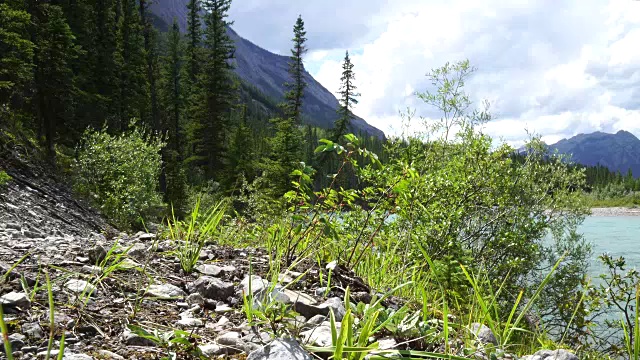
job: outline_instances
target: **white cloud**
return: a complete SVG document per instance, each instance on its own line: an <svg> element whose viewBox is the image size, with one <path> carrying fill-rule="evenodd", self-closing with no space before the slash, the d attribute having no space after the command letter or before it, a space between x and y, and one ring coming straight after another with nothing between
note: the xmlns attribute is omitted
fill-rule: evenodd
<svg viewBox="0 0 640 360"><path fill-rule="evenodd" d="M306 67L327 89L337 93L341 69L340 64L346 49L351 52L361 99L354 112L386 132L392 127L399 129L398 111L410 106L416 108L419 114L435 119L438 113L420 103L411 93L431 88L425 73L446 63L468 58L478 70L467 83L466 90L474 101L489 99L495 120L486 127L490 134L514 144L520 143L527 137L525 129L541 134L545 140L552 141L584 132L628 130L640 136L640 1L626 0L485 0L471 2L467 0L336 0L314 1L282 0L245 0L242 5L232 6L231 17L239 33L263 47L285 53L290 46L291 29L299 13L305 20L310 51L306 59Z"/></svg>

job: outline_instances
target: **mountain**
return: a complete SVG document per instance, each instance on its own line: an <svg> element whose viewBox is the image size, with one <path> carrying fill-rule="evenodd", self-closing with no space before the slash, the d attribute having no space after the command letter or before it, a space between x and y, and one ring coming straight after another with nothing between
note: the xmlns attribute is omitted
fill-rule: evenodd
<svg viewBox="0 0 640 360"><path fill-rule="evenodd" d="M235 58L236 66L235 71L239 78L254 87L268 97L278 102L284 100L285 83L290 81L288 70L288 57L272 53L243 38L232 29L228 27L228 32L236 47ZM325 88L305 70L304 78L307 84L304 95L303 106L303 122L322 128L331 128L338 115L336 111L339 104L334 94ZM189 0L163 0L152 4L151 11L166 23L171 23L175 17L183 30L186 26L187 9L186 5ZM352 119L350 132L361 132L384 139L384 133L358 116ZM283 34L283 36L290 36L290 34Z"/></svg>
<svg viewBox="0 0 640 360"><path fill-rule="evenodd" d="M554 144L550 145L551 150L557 149L560 153L572 155L572 160L578 163L591 166L599 164L605 166L613 171L619 171L624 175L630 168L635 178L640 176L640 140L635 136L629 132L621 130L614 134L600 132L596 132L588 134L580 134L568 139L563 139Z"/></svg>

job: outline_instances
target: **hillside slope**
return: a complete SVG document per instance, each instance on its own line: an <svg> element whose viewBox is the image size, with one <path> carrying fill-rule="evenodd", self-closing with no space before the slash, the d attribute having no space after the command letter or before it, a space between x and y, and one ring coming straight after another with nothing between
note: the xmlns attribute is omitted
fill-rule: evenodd
<svg viewBox="0 0 640 360"><path fill-rule="evenodd" d="M236 46L236 67L235 71L242 80L252 85L269 97L282 102L286 90L284 84L289 81L288 68L288 57L272 53L243 38L229 27L229 34ZM304 78L308 85L305 90L303 110L304 122L322 128L331 128L337 117L336 110L339 104L334 94L329 91L305 71ZM151 10L159 17L169 24L175 17L183 30L186 26L186 6L187 0L164 0L153 4ZM384 133L361 118L357 117L352 120L352 132L361 132L384 139ZM289 36L287 33L282 36Z"/></svg>
<svg viewBox="0 0 640 360"><path fill-rule="evenodd" d="M562 154L572 154L572 160L583 165L593 166L599 164L604 166L613 171L619 171L624 174L630 169L635 177L640 176L640 139L629 132L621 130L614 134L600 132L596 132L588 134L580 134L568 139L564 139L554 144L550 145L551 150L556 149Z"/></svg>

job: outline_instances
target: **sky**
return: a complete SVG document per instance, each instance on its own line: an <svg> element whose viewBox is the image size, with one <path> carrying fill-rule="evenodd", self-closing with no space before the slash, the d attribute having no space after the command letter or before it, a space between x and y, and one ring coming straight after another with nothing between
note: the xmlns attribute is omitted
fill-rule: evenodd
<svg viewBox="0 0 640 360"><path fill-rule="evenodd" d="M580 133L629 131L640 137L640 0L290 0L239 0L232 5L229 19L235 21L234 28L240 35L268 50L287 55L291 46L292 28L299 13L304 18L309 50L305 58L305 67L321 84L334 93L338 91L342 60L346 49L351 53L360 99L354 110L357 115L389 134L397 134L400 123L400 112L410 107L420 116L436 119L441 116L435 109L421 102L415 95L416 91L434 90L425 74L447 63L468 59L476 70L465 83L465 91L478 107L485 99L489 102L493 120L486 125L484 131L496 138L516 146L522 145L530 133L539 134L548 144Z"/></svg>

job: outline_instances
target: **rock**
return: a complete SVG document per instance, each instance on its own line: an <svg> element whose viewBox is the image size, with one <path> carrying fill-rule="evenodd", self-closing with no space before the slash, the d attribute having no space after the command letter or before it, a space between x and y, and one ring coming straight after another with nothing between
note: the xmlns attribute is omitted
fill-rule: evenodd
<svg viewBox="0 0 640 360"><path fill-rule="evenodd" d="M227 333L220 335L216 340L217 344L233 347L239 347L242 345L241 334L237 332L227 332Z"/></svg>
<svg viewBox="0 0 640 360"><path fill-rule="evenodd" d="M312 326L316 326L320 325L324 322L328 320L328 317L323 315L319 315L321 314L311 317L309 320L308 319L306 323Z"/></svg>
<svg viewBox="0 0 640 360"><path fill-rule="evenodd" d="M372 297L370 293L366 292L355 292L351 294L351 298L355 303L359 303L361 302L366 304L370 304L372 299Z"/></svg>
<svg viewBox="0 0 640 360"><path fill-rule="evenodd" d="M190 294L186 299L187 303L191 305L203 305L204 303L204 298L198 293L192 293L194 294Z"/></svg>
<svg viewBox="0 0 640 360"><path fill-rule="evenodd" d="M316 315L322 315L329 316L329 312L333 311L336 321L342 321L343 318L346 312L343 302L340 298L336 297L327 300L323 303L321 305L317 306L300 301L294 302L294 310L304 316L308 319Z"/></svg>
<svg viewBox="0 0 640 360"><path fill-rule="evenodd" d="M0 304L6 307L15 307L26 308L30 307L30 301L26 294L16 292L12 292L7 294L0 297Z"/></svg>
<svg viewBox="0 0 640 360"><path fill-rule="evenodd" d="M102 273L102 268L98 266L92 265L85 265L82 267L82 271L86 273L93 274L98 274Z"/></svg>
<svg viewBox="0 0 640 360"><path fill-rule="evenodd" d="M154 284L148 287L147 294L149 295L163 299L178 298L182 298L186 296L186 293L180 288L174 285L170 284Z"/></svg>
<svg viewBox="0 0 640 360"><path fill-rule="evenodd" d="M482 344L490 344L497 345L498 341L493 333L490 328L485 325L477 323L472 323L470 330L477 338Z"/></svg>
<svg viewBox="0 0 640 360"><path fill-rule="evenodd" d="M127 254L129 256L137 260L145 260L148 254L147 247L145 244L139 243L134 243L136 244L132 245Z"/></svg>
<svg viewBox="0 0 640 360"><path fill-rule="evenodd" d="M327 325L322 325L310 330L305 331L300 334L304 340L305 343L323 347L332 345L332 334L331 327Z"/></svg>
<svg viewBox="0 0 640 360"><path fill-rule="evenodd" d="M63 360L93 360L93 357L90 356L85 354L71 354L69 355L64 355Z"/></svg>
<svg viewBox="0 0 640 360"><path fill-rule="evenodd" d="M87 255L89 259L90 262L94 264L98 264L100 263L106 258L107 252L103 246L97 243L94 247L89 250Z"/></svg>
<svg viewBox="0 0 640 360"><path fill-rule="evenodd" d="M123 338L124 342L126 345L135 346L147 346L151 347L156 346L156 343L149 339L144 338L133 333L127 330L123 333Z"/></svg>
<svg viewBox="0 0 640 360"><path fill-rule="evenodd" d="M207 276L202 276L188 286L188 288L191 293L197 292L205 298L223 301L232 296L233 296L234 288L232 283L225 282L219 279Z"/></svg>
<svg viewBox="0 0 640 360"><path fill-rule="evenodd" d="M216 265L208 264L203 264L196 267L196 270L202 274L216 277L221 275L223 272L223 268Z"/></svg>
<svg viewBox="0 0 640 360"><path fill-rule="evenodd" d="M247 275L241 282L244 293L245 294L249 295L249 289L251 286L251 294L254 295L262 292L269 286L269 282L256 275L251 275L251 279Z"/></svg>
<svg viewBox="0 0 640 360"><path fill-rule="evenodd" d="M77 279L71 279L64 285L67 289L77 294L82 294L87 295L92 294L96 294L97 290L95 286L83 280Z"/></svg>
<svg viewBox="0 0 640 360"><path fill-rule="evenodd" d="M277 339L272 342L250 353L247 360L312 360L313 358L299 343L294 340L288 339Z"/></svg>
<svg viewBox="0 0 640 360"><path fill-rule="evenodd" d="M29 339L36 340L40 340L44 338L44 333L40 326L37 322L33 322L35 323L26 323L22 325L22 333L28 336Z"/></svg>
<svg viewBox="0 0 640 360"><path fill-rule="evenodd" d="M215 311L216 313L220 314L230 312L234 311L233 310L233 308L232 308L226 304L222 303L224 304L218 305L216 306Z"/></svg>
<svg viewBox="0 0 640 360"><path fill-rule="evenodd" d="M97 352L101 357L102 358L112 360L125 360L125 358L121 356L110 351L104 350L98 350Z"/></svg>
<svg viewBox="0 0 640 360"><path fill-rule="evenodd" d="M541 350L537 352L533 355L528 355L521 358L521 360L580 360L575 354L563 349L553 350Z"/></svg>
<svg viewBox="0 0 640 360"><path fill-rule="evenodd" d="M149 241L155 239L156 236L154 234L148 233L138 233L137 236L138 240L143 241Z"/></svg>
<svg viewBox="0 0 640 360"><path fill-rule="evenodd" d="M200 345L199 348L203 355L207 358L212 358L215 356L224 354L224 351L219 345L215 344L206 344L204 345Z"/></svg>
<svg viewBox="0 0 640 360"><path fill-rule="evenodd" d="M315 290L315 295L318 296L324 296L325 292L326 294L327 288L325 287L321 287L316 289Z"/></svg>
<svg viewBox="0 0 640 360"><path fill-rule="evenodd" d="M177 321L177 325L178 325L189 328L200 327L204 326L204 324L202 320L191 317L184 317Z"/></svg>
<svg viewBox="0 0 640 360"><path fill-rule="evenodd" d="M21 350L24 346L27 339L26 335L15 333L8 336L9 342L11 344L12 350L17 351ZM1 344L5 343L4 342L1 336L0 339L0 344ZM0 351L0 355L2 353L1 349Z"/></svg>

